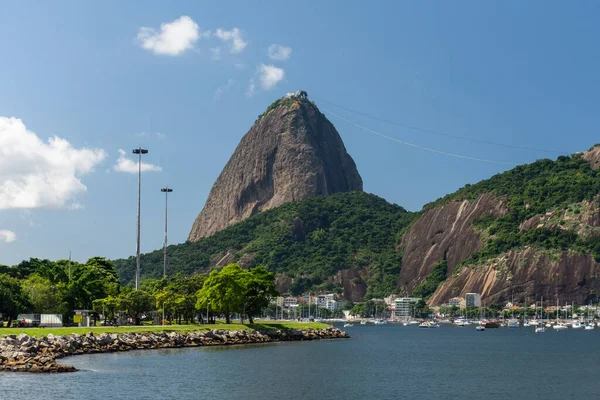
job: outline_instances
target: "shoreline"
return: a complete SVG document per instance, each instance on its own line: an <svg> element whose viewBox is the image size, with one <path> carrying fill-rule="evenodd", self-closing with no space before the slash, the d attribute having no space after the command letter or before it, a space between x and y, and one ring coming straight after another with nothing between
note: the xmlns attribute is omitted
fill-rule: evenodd
<svg viewBox="0 0 600 400"><path fill-rule="evenodd" d="M292 341L307 341L328 339L349 338L346 333L334 327L300 330L296 329L238 330L215 329L206 331L199 330L186 332L169 331L147 332L102 333L98 335L93 332L56 336L51 333L41 338L35 337L22 333L18 335L6 335L0 339L0 371L13 372L48 373L76 372L78 370L71 366L57 363L56 359L84 354L96 354L156 349L253 344Z"/></svg>

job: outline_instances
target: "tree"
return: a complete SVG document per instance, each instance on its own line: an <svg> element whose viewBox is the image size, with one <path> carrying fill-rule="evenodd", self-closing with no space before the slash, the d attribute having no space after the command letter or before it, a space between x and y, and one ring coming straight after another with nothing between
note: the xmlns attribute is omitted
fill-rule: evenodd
<svg viewBox="0 0 600 400"><path fill-rule="evenodd" d="M243 306L243 312L248 318L250 323L253 324L253 316L260 315L263 309L267 307L272 298L278 295L274 282L275 278L274 273L270 272L263 266L259 266L241 274L242 282L244 289Z"/></svg>
<svg viewBox="0 0 600 400"><path fill-rule="evenodd" d="M155 298L149 293L143 290L133 290L120 295L120 304L122 308L126 309L127 312L135 318L136 325L140 325L141 321L141 316L144 312L153 311L155 303Z"/></svg>
<svg viewBox="0 0 600 400"><path fill-rule="evenodd" d="M219 271L214 269L204 283L203 287L198 291L196 307L200 310L204 309L208 306L213 310L224 315L227 323L231 323L231 313L241 310L243 303L243 298L245 287L242 277L243 269L237 264L229 264Z"/></svg>
<svg viewBox="0 0 600 400"><path fill-rule="evenodd" d="M26 279L22 281L23 289L28 293L33 311L37 313L53 313L64 314L69 312L69 306L64 295L67 289L66 283L62 282L54 282L40 275L37 272L32 274Z"/></svg>
<svg viewBox="0 0 600 400"><path fill-rule="evenodd" d="M18 279L9 276L1 273L0 278L0 313L1 313L8 318L8 325L9 327L13 319L17 317L17 315L30 309L31 305L27 294L23 289Z"/></svg>

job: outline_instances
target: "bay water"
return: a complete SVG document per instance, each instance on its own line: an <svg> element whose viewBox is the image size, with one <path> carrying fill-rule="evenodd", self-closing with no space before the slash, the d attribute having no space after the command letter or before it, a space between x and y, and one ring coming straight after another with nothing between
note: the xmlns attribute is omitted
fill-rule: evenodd
<svg viewBox="0 0 600 400"><path fill-rule="evenodd" d="M53 375L0 373L0 399L31 400L65 399L253 399L452 399L568 399L580 397L600 398L600 380L597 375L600 356L600 329L586 332L582 329L557 332L550 329L545 334L534 334L534 328L506 329L489 329L478 333L474 327L441 327L437 329L425 329L389 324L380 326L368 325L343 328L351 335L351 339L203 348L169 349L78 356L61 359L62 363L73 365L81 371L74 373Z"/></svg>

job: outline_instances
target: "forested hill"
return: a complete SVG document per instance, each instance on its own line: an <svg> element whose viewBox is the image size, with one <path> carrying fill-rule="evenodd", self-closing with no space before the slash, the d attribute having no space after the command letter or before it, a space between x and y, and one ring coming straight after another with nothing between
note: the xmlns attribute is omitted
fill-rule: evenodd
<svg viewBox="0 0 600 400"><path fill-rule="evenodd" d="M188 274L207 271L216 265L237 262L246 267L262 265L279 274L285 273L284 288L297 293L310 288L343 291L346 297L363 297L368 286L368 295L382 295L394 292L401 265L401 255L395 250L403 232L417 215L374 195L361 192L347 192L290 203L255 215L197 242L188 242L168 247L169 273L184 272ZM141 256L142 278L157 278L163 275L163 253L161 249ZM134 281L135 257L115 261L122 283ZM341 272L335 280L338 271L353 270L351 274Z"/></svg>
<svg viewBox="0 0 600 400"><path fill-rule="evenodd" d="M600 211L599 203L600 182L600 147L595 146L587 152L559 157L555 160L543 159L530 164L519 166L473 185L467 185L459 190L425 206L421 216L410 226L399 247L403 250L403 268L399 277L399 287L430 299L431 304L440 304L455 296L463 296L469 292L481 293L487 303L496 303L510 300L531 302L542 295L546 298L560 297L564 301L584 303L595 300L600 287L600 280L596 279L600 269ZM447 267L445 273L438 272L440 264Z"/></svg>

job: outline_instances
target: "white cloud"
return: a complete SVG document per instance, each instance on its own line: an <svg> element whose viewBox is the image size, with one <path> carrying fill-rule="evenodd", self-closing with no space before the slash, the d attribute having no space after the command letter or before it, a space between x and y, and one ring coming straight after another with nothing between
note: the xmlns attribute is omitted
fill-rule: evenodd
<svg viewBox="0 0 600 400"><path fill-rule="evenodd" d="M134 173L138 173L138 161L131 160L126 157L126 153L123 149L119 149L120 155L114 168L115 171L119 172ZM142 162L141 167L142 172L151 171L162 171L162 168L159 166Z"/></svg>
<svg viewBox="0 0 600 400"><path fill-rule="evenodd" d="M238 28L234 28L230 31L224 30L220 28L214 33L218 38L225 42L231 42L231 47L230 49L231 53L240 53L244 50L248 43L242 39L242 32Z"/></svg>
<svg viewBox="0 0 600 400"><path fill-rule="evenodd" d="M264 90L269 90L273 88L283 79L285 74L283 69L272 65L259 64L259 74L261 86Z"/></svg>
<svg viewBox="0 0 600 400"><path fill-rule="evenodd" d="M227 83L227 84L224 85L219 87L215 90L214 97L215 99L219 99L222 94L226 91L235 83L233 79L229 79Z"/></svg>
<svg viewBox="0 0 600 400"><path fill-rule="evenodd" d="M273 44L269 46L268 50L268 54L269 58L274 59L272 60L284 61L289 59L291 55L292 51L293 50L289 47L284 46L276 44Z"/></svg>
<svg viewBox="0 0 600 400"><path fill-rule="evenodd" d="M14 232L7 230L0 230L0 240L4 241L6 243L11 243L15 241L16 239L16 235Z"/></svg>
<svg viewBox="0 0 600 400"><path fill-rule="evenodd" d="M248 89L246 93L247 97L251 98L254 97L255 91L255 84L253 79L251 79L249 85Z"/></svg>
<svg viewBox="0 0 600 400"><path fill-rule="evenodd" d="M36 134L28 130L25 125L20 119L0 117L0 209L28 209L48 207L63 207L78 194L86 192L87 188L80 180L81 176L93 171L94 167L105 159L105 153L102 149L73 148L69 142L56 136L52 137L46 142L41 141Z"/></svg>
<svg viewBox="0 0 600 400"><path fill-rule="evenodd" d="M210 36L210 31L201 32L197 24L188 16L182 16L177 19L169 23L162 23L160 27L160 32L153 28L145 27L140 28L137 38L143 48L155 54L175 56L181 54L192 47L199 37L205 37Z"/></svg>
<svg viewBox="0 0 600 400"><path fill-rule="evenodd" d="M71 210L80 210L85 208L82 204L75 200L67 207Z"/></svg>

